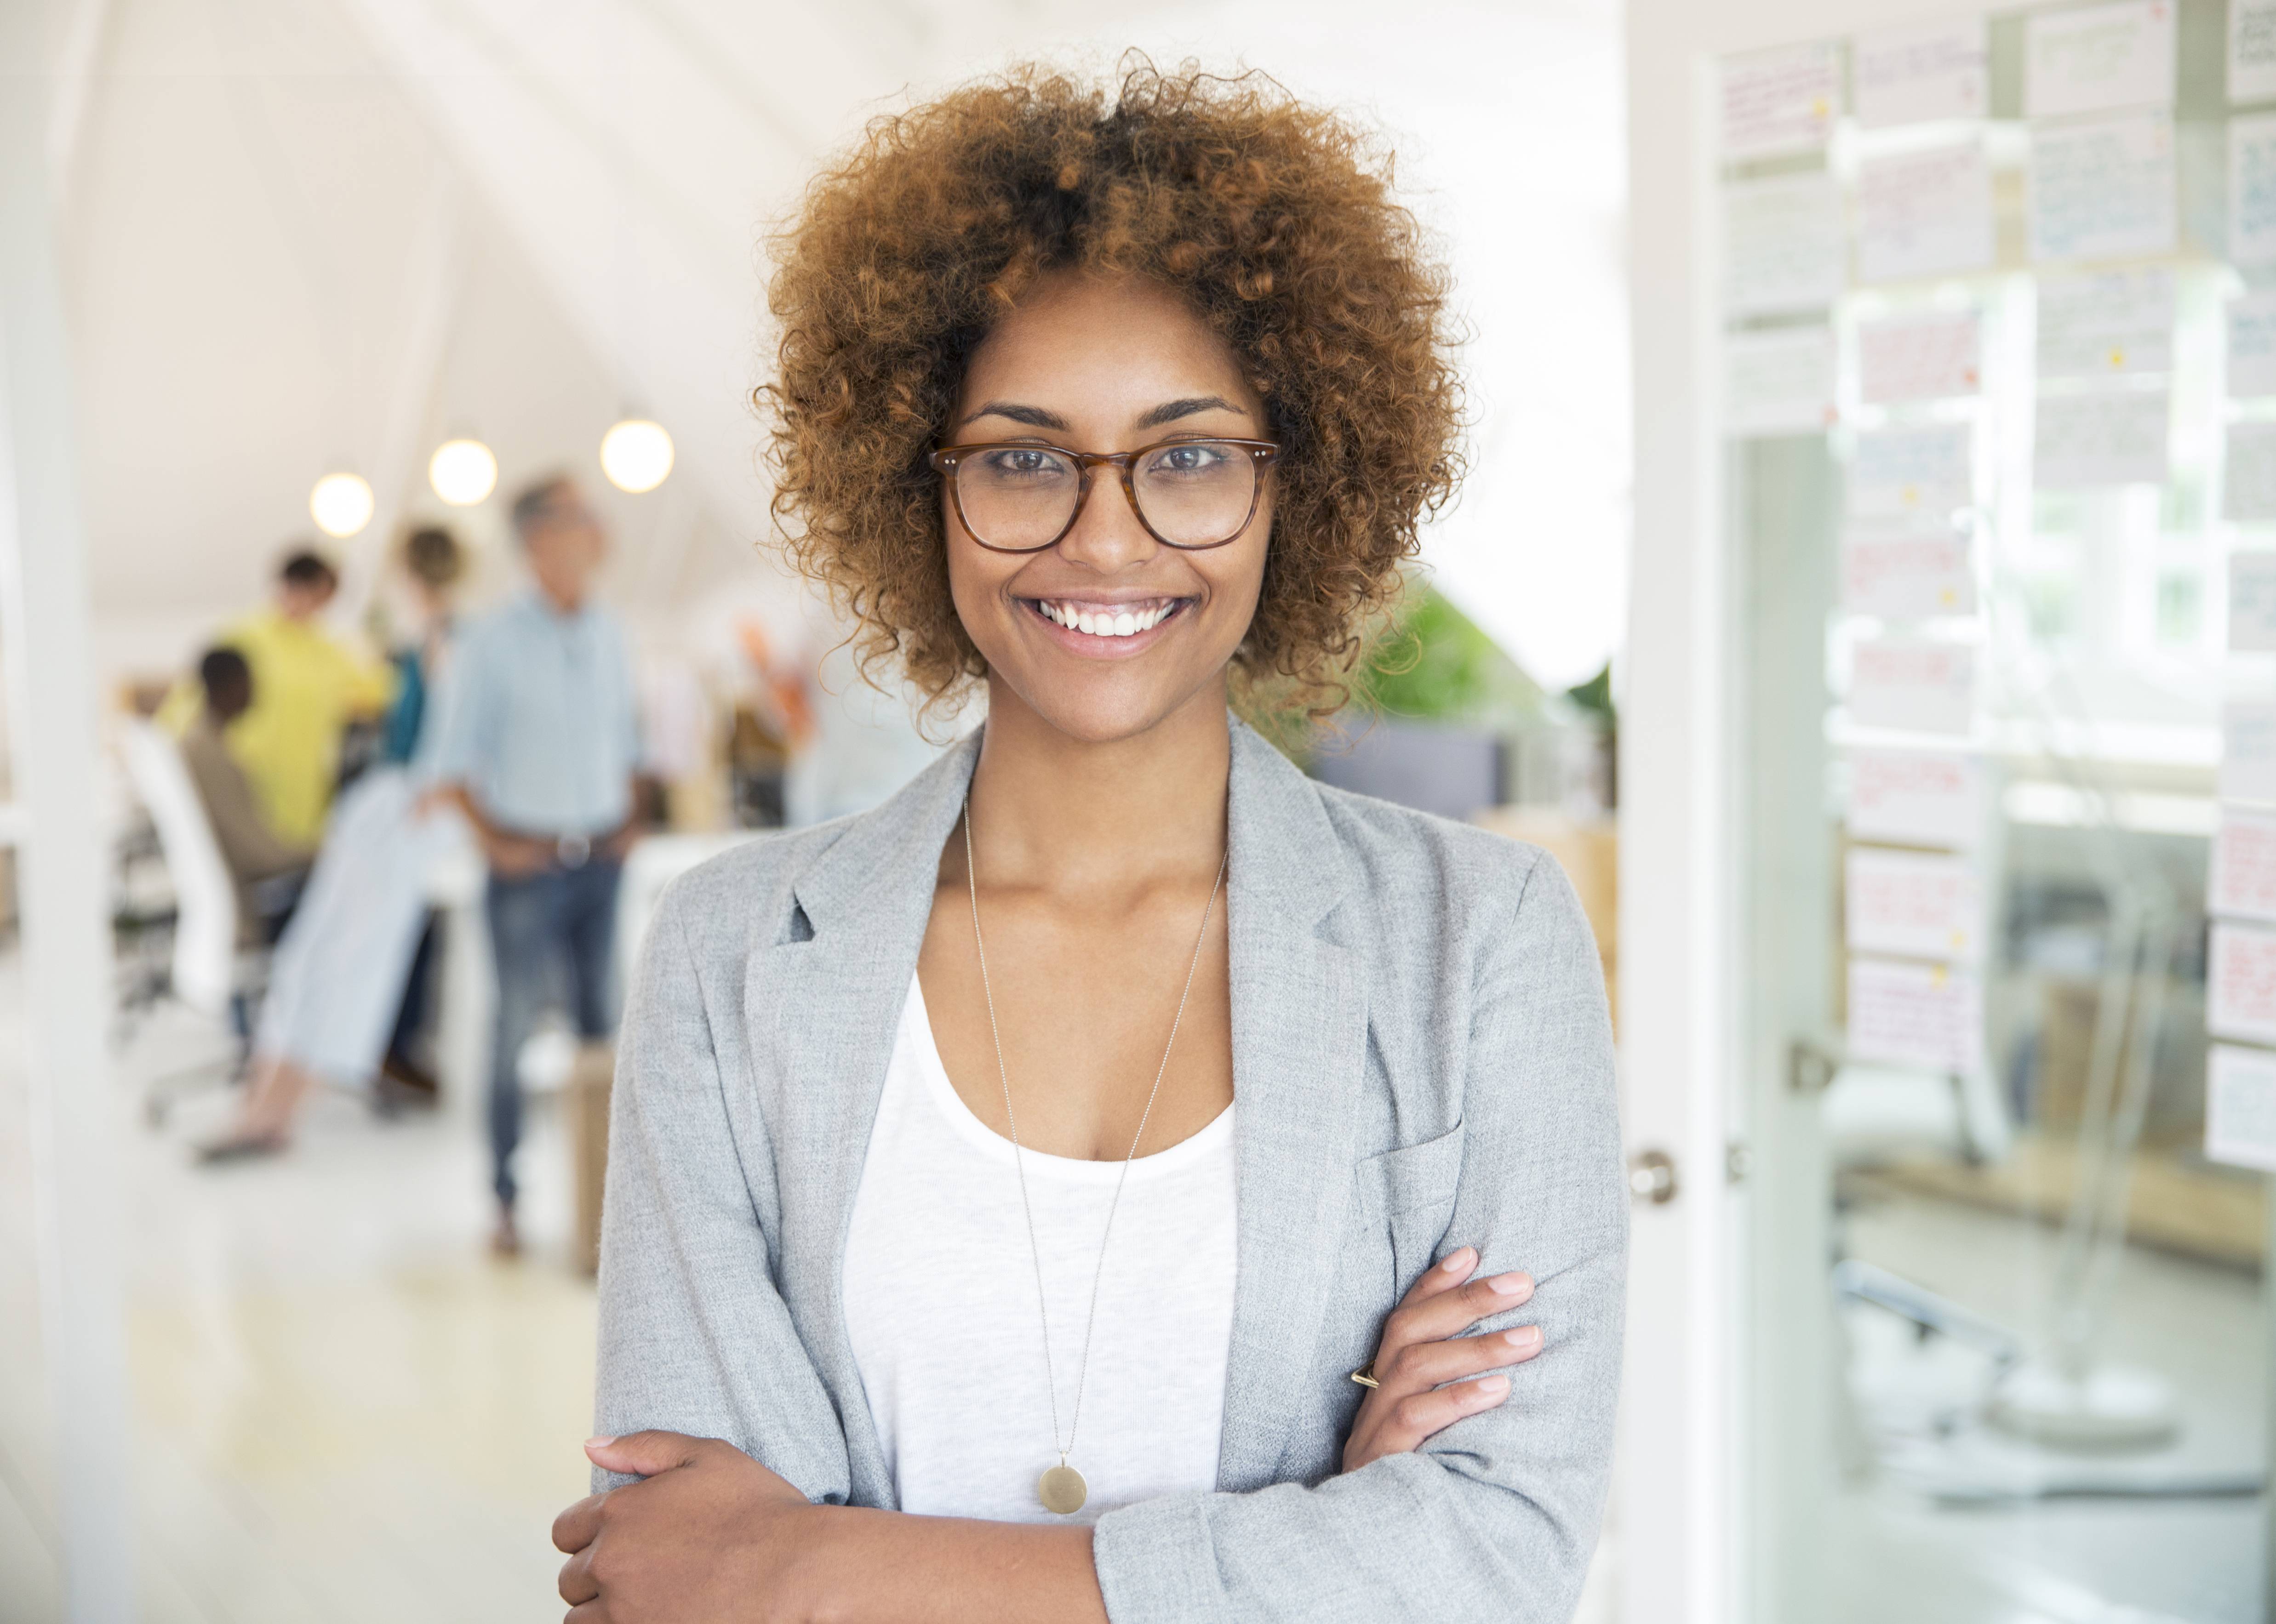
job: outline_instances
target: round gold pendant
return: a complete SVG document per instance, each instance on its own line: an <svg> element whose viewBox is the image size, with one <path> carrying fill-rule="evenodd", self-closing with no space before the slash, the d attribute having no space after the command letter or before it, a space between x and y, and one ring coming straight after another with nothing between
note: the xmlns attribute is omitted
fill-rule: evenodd
<svg viewBox="0 0 2276 1624"><path fill-rule="evenodd" d="M1063 1463L1045 1470L1038 1481L1038 1495L1041 1502L1047 1510L1060 1515L1069 1515L1081 1509L1087 1499L1087 1483L1080 1472Z"/></svg>

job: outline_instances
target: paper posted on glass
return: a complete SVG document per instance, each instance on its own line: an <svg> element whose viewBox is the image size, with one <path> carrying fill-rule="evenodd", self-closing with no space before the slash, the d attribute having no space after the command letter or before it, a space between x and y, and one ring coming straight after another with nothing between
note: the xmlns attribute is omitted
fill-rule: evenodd
<svg viewBox="0 0 2276 1624"><path fill-rule="evenodd" d="M1940 964L1853 957L1848 964L1847 1052L1856 1061L1911 1067L1944 1073L1968 1073L1977 1069L1983 1052L1984 1000L1981 980L1969 970Z"/></svg>
<svg viewBox="0 0 2276 1624"><path fill-rule="evenodd" d="M2227 648L2230 653L2276 653L2276 550L2241 550L2231 553L2227 562Z"/></svg>
<svg viewBox="0 0 2276 1624"><path fill-rule="evenodd" d="M2163 484L2167 475L2171 409L2168 391L2162 389L2042 397L2037 402L2033 459L2034 482L2044 490L2078 490L2130 484Z"/></svg>
<svg viewBox="0 0 2276 1624"><path fill-rule="evenodd" d="M1995 260L1992 173L1980 142L1970 142L1872 160L1862 165L1858 183L1858 270L1863 282L1880 283L1961 275L1990 268Z"/></svg>
<svg viewBox="0 0 2276 1624"><path fill-rule="evenodd" d="M1734 438L1822 433L1836 421L1834 337L1831 328L1818 325L1729 333L1725 336L1725 433Z"/></svg>
<svg viewBox="0 0 2276 1624"><path fill-rule="evenodd" d="M2234 119L2228 127L2227 258L2236 265L2264 265L2276 261L2276 115L2264 114Z"/></svg>
<svg viewBox="0 0 2276 1624"><path fill-rule="evenodd" d="M1862 727L1940 735L1967 735L1973 728L1975 697L1975 650L1968 645L1914 638L1891 637L1861 640L1854 648L1847 706L1851 721Z"/></svg>
<svg viewBox="0 0 2276 1624"><path fill-rule="evenodd" d="M2082 9L2032 14L2026 21L2024 104L2025 117L2037 119L2138 107L2164 107L2173 101L2175 78L2175 6L2171 0L2122 0Z"/></svg>
<svg viewBox="0 0 2276 1624"><path fill-rule="evenodd" d="M2276 924L2276 810L2224 805L2212 848L2208 878L2207 907L2214 915Z"/></svg>
<svg viewBox="0 0 2276 1624"><path fill-rule="evenodd" d="M2234 399L2276 396L2276 293L2261 292L2244 295L2233 301L2227 308L2227 393Z"/></svg>
<svg viewBox="0 0 2276 1624"><path fill-rule="evenodd" d="M1855 115L1861 126L1870 129L1944 120L1983 117L1988 110L1988 57L1986 20L1979 16L1866 32L1855 37L1851 50L1851 80Z"/></svg>
<svg viewBox="0 0 2276 1624"><path fill-rule="evenodd" d="M2229 524L2276 525L2276 419L2232 422L2226 430L2221 517Z"/></svg>
<svg viewBox="0 0 2276 1624"><path fill-rule="evenodd" d="M2276 1043L2276 932L2256 925L2216 921L2211 928L2208 962L2207 1028L2216 1037L2262 1043Z"/></svg>
<svg viewBox="0 0 2276 1624"><path fill-rule="evenodd" d="M2229 0L2227 60L2228 99L2234 103L2276 99L2276 0Z"/></svg>
<svg viewBox="0 0 2276 1624"><path fill-rule="evenodd" d="M2147 110L2032 127L2028 218L2031 256L2040 261L2108 259L2168 253L2176 242L2175 164L2172 118L2165 112Z"/></svg>
<svg viewBox="0 0 2276 1624"><path fill-rule="evenodd" d="M2216 1043L2208 1052L2204 1154L2210 1161L2276 1173L2276 1052Z"/></svg>
<svg viewBox="0 0 2276 1624"><path fill-rule="evenodd" d="M1892 620L1912 620L1974 614L1977 604L1969 534L1948 524L1941 526L1852 521L1844 529L1841 544L1841 607L1848 612Z"/></svg>
<svg viewBox="0 0 2276 1624"><path fill-rule="evenodd" d="M1847 473L1846 508L1854 519L1912 521L1930 525L1950 524L1956 511L1972 505L1974 498L1973 434L1965 424L1940 424L1873 430L1858 434Z"/></svg>
<svg viewBox="0 0 2276 1624"><path fill-rule="evenodd" d="M1752 52L1724 58L1720 65L1721 156L1727 161L1749 159L1816 149L1825 146L1840 108L1840 62L1837 43L1825 41Z"/></svg>
<svg viewBox="0 0 2276 1624"><path fill-rule="evenodd" d="M2041 378L2077 378L2166 373L2172 369L2176 284L2170 270L2154 268L2048 276L2039 280L2037 302L2037 366Z"/></svg>
<svg viewBox="0 0 2276 1624"><path fill-rule="evenodd" d="M1846 254L1841 200L1837 183L1828 173L1816 171L1731 183L1723 189L1725 238L1725 304L1733 317L1771 315L1825 309L1840 295L1846 281Z"/></svg>
<svg viewBox="0 0 2276 1624"><path fill-rule="evenodd" d="M1968 859L1946 854L1853 847L1845 859L1845 937L1852 953L1923 958L1972 964L1981 961L1984 940L1984 891L1979 876Z"/></svg>
<svg viewBox="0 0 2276 1624"><path fill-rule="evenodd" d="M1861 397L1866 404L1886 404L1972 396L1981 391L1982 348L1979 317L1973 311L1861 321L1856 329Z"/></svg>
<svg viewBox="0 0 2276 1624"><path fill-rule="evenodd" d="M2276 702L2253 699L2233 699L2224 705L2222 714L2222 753L2217 778L2217 794L2221 801L2276 805Z"/></svg>
<svg viewBox="0 0 2276 1624"><path fill-rule="evenodd" d="M1974 847L1984 836L1987 805L1984 771L1981 760L1959 752L1855 749L1847 752L1848 785L1845 822L1851 839L1961 849Z"/></svg>

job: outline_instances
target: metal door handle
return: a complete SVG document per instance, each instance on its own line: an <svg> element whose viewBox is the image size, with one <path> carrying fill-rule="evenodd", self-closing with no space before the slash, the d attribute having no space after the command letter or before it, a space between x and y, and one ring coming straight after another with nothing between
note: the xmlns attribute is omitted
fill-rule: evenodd
<svg viewBox="0 0 2276 1624"><path fill-rule="evenodd" d="M1634 1200L1663 1205L1674 1199L1680 1190L1677 1165L1669 1154L1658 1149L1648 1149L1635 1154L1629 1162L1628 1182Z"/></svg>

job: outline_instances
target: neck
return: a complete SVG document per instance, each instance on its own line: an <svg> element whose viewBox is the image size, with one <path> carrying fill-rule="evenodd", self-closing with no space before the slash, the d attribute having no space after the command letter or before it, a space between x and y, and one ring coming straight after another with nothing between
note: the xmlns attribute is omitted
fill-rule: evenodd
<svg viewBox="0 0 2276 1624"><path fill-rule="evenodd" d="M1093 888L1104 891L1162 880L1195 877L1207 885L1224 853L1231 742L1223 682L1210 684L1175 712L1142 734L1102 744L1075 739L1045 721L1000 682L990 680L989 714L971 791L976 854L983 874L1062 892Z"/></svg>
<svg viewBox="0 0 2276 1624"><path fill-rule="evenodd" d="M538 585L541 596L549 606L562 616L571 616L578 613L582 605L584 595L581 590L559 589L541 580Z"/></svg>

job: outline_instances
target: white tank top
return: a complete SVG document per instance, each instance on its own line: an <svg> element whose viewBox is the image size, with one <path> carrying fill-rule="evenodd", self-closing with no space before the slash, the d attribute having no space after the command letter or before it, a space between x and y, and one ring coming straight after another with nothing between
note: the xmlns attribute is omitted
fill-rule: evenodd
<svg viewBox="0 0 2276 1624"><path fill-rule="evenodd" d="M843 1267L846 1326L867 1401L903 1512L1027 1522L1060 1522L1037 1501L1036 1479L1057 1462L1036 1279L1011 1144L976 1118L954 1091L937 1054L920 986L913 976L858 1188ZM1088 1479L1089 1500L1072 1521L1090 1522L1107 1510L1151 1498L1216 1486L1237 1258L1233 1108L1229 1107L1197 1135L1131 1164L1103 1266L1079 1426L1068 1460ZM1073 1416L1101 1233L1122 1165L1041 1154L1022 1151L1047 1308L1062 1443Z"/></svg>

